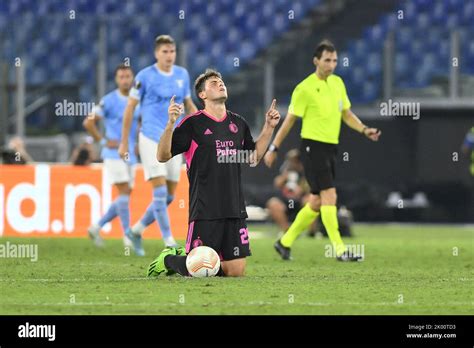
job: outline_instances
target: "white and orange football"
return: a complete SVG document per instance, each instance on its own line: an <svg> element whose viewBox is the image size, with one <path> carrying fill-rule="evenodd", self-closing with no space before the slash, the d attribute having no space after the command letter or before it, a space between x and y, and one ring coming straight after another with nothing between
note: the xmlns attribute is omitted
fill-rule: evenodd
<svg viewBox="0 0 474 348"><path fill-rule="evenodd" d="M187 256L186 263L187 269L189 273L192 277L210 277L214 276L218 273L220 266L220 260L219 256L215 250L209 247L205 246L200 246L191 250Z"/></svg>

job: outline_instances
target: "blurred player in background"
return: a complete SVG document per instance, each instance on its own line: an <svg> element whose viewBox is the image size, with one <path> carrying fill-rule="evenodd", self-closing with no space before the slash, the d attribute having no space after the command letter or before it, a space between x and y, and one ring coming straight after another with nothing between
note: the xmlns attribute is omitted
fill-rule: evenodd
<svg viewBox="0 0 474 348"><path fill-rule="evenodd" d="M275 249L284 260L291 259L290 248L297 237L310 226L320 213L322 220L339 261L356 261L362 258L358 255L354 255L348 252L341 238L338 224L336 203L337 199L335 184L335 164L341 123L341 119L351 128L357 131L373 141L377 141L381 133L378 129L366 127L350 109L351 104L347 95L343 80L338 76L333 74L337 64L337 55L336 50L332 43L326 40L317 45L313 58L313 62L317 70L296 86L293 92L288 113L265 157L265 163L270 167L275 161L278 149L298 117L302 117L301 144L301 150L306 178L311 188L311 195L309 201L299 212L295 220L283 237L275 243Z"/></svg>
<svg viewBox="0 0 474 348"><path fill-rule="evenodd" d="M126 162L119 156L118 147L122 138L122 121L130 90L133 84L134 75L131 67L124 65L119 65L115 71L115 81L118 88L108 94L101 99L100 103L84 121L83 124L88 133L92 136L94 140L102 145L101 156L110 181L117 189L119 193L117 198L108 209L104 216L96 223L89 227L88 234L97 246L103 246L103 241L100 235L101 228L116 217L119 216L124 233L124 242L127 247L131 243L125 235L130 223L130 211L129 207L130 195L133 186L134 176L134 166L137 162L136 154L134 150L136 141L137 131L137 126L139 115L139 108L135 109L127 142L129 155ZM98 120L103 120L105 131L104 136L100 133L97 127Z"/></svg>
<svg viewBox="0 0 474 348"><path fill-rule="evenodd" d="M280 169L280 174L274 178L274 185L278 190L278 194L267 201L266 205L271 217L278 225L282 231L287 231L291 222L296 218L296 214L309 198L309 187L304 175L304 170L300 155L299 149L291 149L286 155L285 161Z"/></svg>
<svg viewBox="0 0 474 348"><path fill-rule="evenodd" d="M474 218L474 127L471 128L466 135L462 146L462 150L465 155L469 156L470 162L469 171L471 175L471 179L469 183L470 197L470 212L471 219Z"/></svg>
<svg viewBox="0 0 474 348"><path fill-rule="evenodd" d="M474 178L474 127L472 127L468 132L465 137L462 147L463 152L468 156L470 157L470 162L471 160L470 167L470 173L473 178Z"/></svg>
<svg viewBox="0 0 474 348"><path fill-rule="evenodd" d="M171 233L167 206L172 202L180 174L182 159L180 155L165 163L159 163L156 157L156 150L160 139L168 122L168 108L171 97L175 94L177 103L183 103L187 113L195 113L197 109L191 98L189 74L185 68L175 65L176 55L176 45L174 39L168 35L160 35L155 40L155 53L156 63L145 68L137 74L134 86L131 90L123 121L123 137L119 149L120 156L125 157L129 149L128 138L133 113L139 102L141 106L141 118L142 122L139 137L139 151L144 170L145 179L151 183L153 190L152 202L141 219L126 233L130 236L134 234L134 247L137 254L144 255L141 236L145 228L155 220L158 222L165 246L178 246Z"/></svg>
<svg viewBox="0 0 474 348"><path fill-rule="evenodd" d="M271 139L274 130L281 117L275 107L275 99L266 114L263 128L258 139L254 141L247 123L242 117L226 109L227 90L219 72L212 70L208 70L196 79L195 86L196 94L203 105L204 109L184 118L175 130L175 123L184 108L175 102L175 97L171 98L169 105L169 120L159 144L157 156L160 161L168 161L174 156L185 153L190 186L189 191L190 198L189 225L186 248L165 248L162 252L149 266L148 276L157 276L164 272L168 274L178 273L184 276L188 275L186 264L186 254L194 248L203 245L213 248L220 256L222 263L218 275L235 276L244 276L246 257L251 256L246 221L247 216L241 182L241 163L246 160L236 161L237 156L241 153L247 154L248 164L256 165L263 156Z"/></svg>

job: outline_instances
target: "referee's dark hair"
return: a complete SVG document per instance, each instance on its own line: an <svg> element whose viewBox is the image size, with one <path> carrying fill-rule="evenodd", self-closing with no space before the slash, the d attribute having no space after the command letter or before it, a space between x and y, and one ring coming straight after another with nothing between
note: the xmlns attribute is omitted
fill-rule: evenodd
<svg viewBox="0 0 474 348"><path fill-rule="evenodd" d="M204 101L199 97L199 93L204 90L205 84L206 81L212 77L216 77L222 80L222 75L217 71L213 69L206 69L206 71L202 74L201 74L196 78L194 86L196 95L203 107L204 105L205 107Z"/></svg>
<svg viewBox="0 0 474 348"><path fill-rule="evenodd" d="M320 59L322 55L323 52L326 51L331 52L331 53L336 51L336 49L334 45L331 41L327 40L324 40L319 43L314 52L313 58L315 57L318 59Z"/></svg>

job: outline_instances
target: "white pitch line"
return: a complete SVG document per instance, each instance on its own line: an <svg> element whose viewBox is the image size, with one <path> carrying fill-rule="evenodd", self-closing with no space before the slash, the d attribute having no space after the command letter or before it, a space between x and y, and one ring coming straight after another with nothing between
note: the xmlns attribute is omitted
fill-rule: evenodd
<svg viewBox="0 0 474 348"><path fill-rule="evenodd" d="M467 229L473 232L474 228L474 224L470 223L458 223L460 224L452 223L422 223L400 222L382 222L378 223L378 222L373 223L367 222L355 222L354 225L363 227L367 226L374 227L394 227L398 228L403 227L409 227L414 228L418 227L437 228L450 228L450 227L463 229Z"/></svg>
<svg viewBox="0 0 474 348"><path fill-rule="evenodd" d="M0 279L0 282L12 282L10 283L17 282L88 282L93 281L108 282L121 281L142 280L146 280L150 281L155 279L152 278L144 277L131 277L127 278L116 278L112 279L96 278L84 278L62 279L64 278L54 279L41 278L33 279L18 279L20 280L12 279Z"/></svg>
<svg viewBox="0 0 474 348"><path fill-rule="evenodd" d="M156 281L156 278L142 277L126 277L124 278L114 278L110 279L104 278L74 278L68 279L60 278L56 279L46 278L17 279L0 279L0 282L8 283L21 282L85 282L96 281L105 283L107 282L130 281L139 280ZM462 277L464 278L452 279L443 278L442 281L452 281L469 282L474 279ZM246 277L251 280L264 279L271 279L273 280L277 277L251 276L253 277ZM192 282L193 277L176 277L176 279L182 279L185 281L191 280ZM285 277L285 281L289 279L289 277ZM381 282L385 282L387 280L381 280ZM316 280L320 280L318 277Z"/></svg>
<svg viewBox="0 0 474 348"><path fill-rule="evenodd" d="M193 303L189 304L173 303L158 303L154 302L150 303L123 303L101 302L56 303L3 303L2 306L72 306L70 307L79 306L145 306L150 307L185 306L201 306L205 307L214 306L222 307L229 306L261 306L265 305L272 306L310 306L314 307L329 306L397 306L401 307L414 306L474 306L474 302L460 302L438 303L419 303L413 302L400 304L396 302L377 302L371 303L349 302L328 303L322 302L304 302L300 303L296 302L292 303L278 303L263 301L251 301L253 302L241 303L230 302L228 303L209 303L199 304Z"/></svg>

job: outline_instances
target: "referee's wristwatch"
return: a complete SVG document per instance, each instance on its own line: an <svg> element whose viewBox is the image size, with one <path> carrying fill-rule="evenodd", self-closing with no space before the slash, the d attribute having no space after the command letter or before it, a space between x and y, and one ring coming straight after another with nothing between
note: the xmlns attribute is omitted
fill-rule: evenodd
<svg viewBox="0 0 474 348"><path fill-rule="evenodd" d="M276 152L278 151L278 147L276 145L272 144L270 145L268 150L271 152Z"/></svg>

